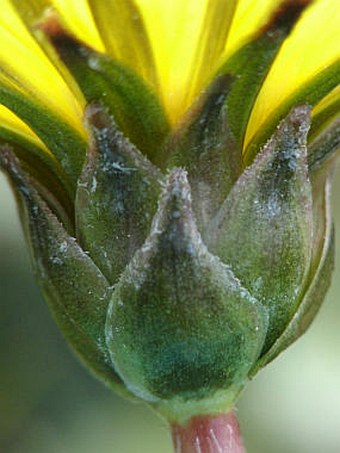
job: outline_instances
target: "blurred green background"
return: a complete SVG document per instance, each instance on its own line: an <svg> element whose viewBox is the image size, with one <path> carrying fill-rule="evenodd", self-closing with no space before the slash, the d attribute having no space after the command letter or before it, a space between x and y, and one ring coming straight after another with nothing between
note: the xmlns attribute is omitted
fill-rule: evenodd
<svg viewBox="0 0 340 453"><path fill-rule="evenodd" d="M78 362L56 328L35 284L12 197L4 177L0 174L0 453L172 453L171 442L166 425L147 408L120 399L93 378ZM251 383L238 404L238 412L242 430L249 453L338 453L340 448L340 306L338 302L340 287L340 171L337 172L333 192L333 203L338 232L337 265L332 286L321 312L309 332L264 371Z"/></svg>

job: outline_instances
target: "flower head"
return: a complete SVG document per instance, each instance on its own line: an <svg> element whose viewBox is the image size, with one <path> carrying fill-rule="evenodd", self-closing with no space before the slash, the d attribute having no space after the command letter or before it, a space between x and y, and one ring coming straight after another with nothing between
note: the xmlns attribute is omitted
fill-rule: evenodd
<svg viewBox="0 0 340 453"><path fill-rule="evenodd" d="M39 283L61 329L80 356L106 382L123 393L143 399L171 419L184 420L196 414L217 412L232 406L247 380L305 331L320 306L330 281L334 244L329 209L329 170L339 143L339 14L328 0L241 1L196 0L164 2L141 0L69 0L6 0L0 16L2 42L8 43L0 50L0 164L9 177L16 192Z"/></svg>

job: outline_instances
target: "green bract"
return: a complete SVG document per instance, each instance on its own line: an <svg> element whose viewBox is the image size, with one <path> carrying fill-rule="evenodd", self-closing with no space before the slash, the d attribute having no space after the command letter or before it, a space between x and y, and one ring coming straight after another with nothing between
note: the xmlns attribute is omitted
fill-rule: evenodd
<svg viewBox="0 0 340 453"><path fill-rule="evenodd" d="M258 132L246 151L242 154L245 130L256 96L276 54L301 10L294 17L274 22L238 51L223 65L182 122L175 130L171 130L159 100L147 85L130 70L78 42L60 28L49 36L56 50L78 83L89 104L85 112L85 123L90 135L89 144L33 100L28 100L13 90L0 88L0 100L28 123L53 153L53 158L37 146L0 127L0 165L8 175L16 194L38 281L57 322L74 349L88 366L109 385L123 394L144 400L171 420L182 421L196 414L224 411L232 406L246 382L304 332L314 317L327 291L333 265L334 243L329 207L329 172L339 145L339 121L334 119L334 108L324 112L312 125L311 139L308 143L312 107L338 84L338 62L317 76L301 91L293 94Z"/></svg>

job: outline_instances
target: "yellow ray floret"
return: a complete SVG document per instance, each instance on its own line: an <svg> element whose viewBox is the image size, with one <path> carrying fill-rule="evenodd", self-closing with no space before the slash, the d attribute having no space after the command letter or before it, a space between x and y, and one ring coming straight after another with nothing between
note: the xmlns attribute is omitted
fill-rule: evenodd
<svg viewBox="0 0 340 453"><path fill-rule="evenodd" d="M29 127L14 114L4 106L0 105L0 127L8 130L23 137L23 139L27 140L43 149L46 153L50 155L51 153Z"/></svg>
<svg viewBox="0 0 340 453"><path fill-rule="evenodd" d="M290 37L285 42L264 84L253 110L248 127L246 143L252 138L258 129L285 98L300 87L313 76L336 60L340 58L340 11L339 4L333 0L319 0L306 11Z"/></svg>
<svg viewBox="0 0 340 453"><path fill-rule="evenodd" d="M9 0L2 0L2 6L0 10L0 41L2 44L0 47L0 70L3 80L13 84L24 93L43 102L73 127L79 131L83 130L81 119L82 117L82 108L61 76L24 25L16 13Z"/></svg>
<svg viewBox="0 0 340 453"><path fill-rule="evenodd" d="M195 0L163 2L155 0L136 0L144 16L154 52L161 85L161 95L172 122L176 122L197 96L223 61L226 55L232 53L266 21L280 0L264 0L260 2L256 0Z"/></svg>
<svg viewBox="0 0 340 453"><path fill-rule="evenodd" d="M70 30L80 39L90 44L95 49L99 51L104 51L105 47L102 41L89 6L87 1L83 0L50 0L52 5L63 17L63 19ZM102 2L99 0L98 3L106 3L106 0ZM112 32L114 35L114 27L112 27Z"/></svg>
<svg viewBox="0 0 340 453"><path fill-rule="evenodd" d="M248 41L251 36L256 33L259 28L266 24L266 23L275 9L282 3L282 0L263 0L259 1L255 0L239 0L237 3L237 7L235 12L228 39L225 48L225 54L229 55L232 53L243 44Z"/></svg>
<svg viewBox="0 0 340 453"><path fill-rule="evenodd" d="M194 65L194 58L197 40L200 34L206 4L206 0L198 0L162 2L149 0L137 0L143 14L154 52L156 64L159 76L162 98L172 121L175 121L188 105L187 92L190 87L190 78Z"/></svg>
<svg viewBox="0 0 340 453"><path fill-rule="evenodd" d="M224 59L249 39L266 21L281 0L175 0L169 2L156 0L37 0L3 0L0 12L0 41L7 44L0 47L0 65L3 79L17 85L24 93L41 100L73 127L83 134L82 117L83 101L66 82L21 20L14 7L18 9L26 24L31 26L40 18L47 6L55 8L61 15L68 28L79 38L100 51L105 51L138 72L158 92L172 123L176 123L202 89ZM313 75L339 56L340 28L340 9L334 0L316 0L315 5L305 12L297 27L283 47L257 100L248 128L246 143L250 140L258 128L281 102ZM133 18L128 16L128 11L135 11Z"/></svg>

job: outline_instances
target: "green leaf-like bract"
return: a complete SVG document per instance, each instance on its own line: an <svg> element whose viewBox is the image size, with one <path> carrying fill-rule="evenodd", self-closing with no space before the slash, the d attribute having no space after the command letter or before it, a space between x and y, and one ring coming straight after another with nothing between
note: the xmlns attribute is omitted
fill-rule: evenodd
<svg viewBox="0 0 340 453"><path fill-rule="evenodd" d="M119 127L128 138L145 154L152 160L157 156L157 152L161 147L169 131L169 125L162 106L157 96L147 84L133 71L107 56L95 51L77 40L60 28L58 32L49 35L53 45L79 85L85 97L88 102L103 102L110 113L115 119Z"/></svg>
<svg viewBox="0 0 340 453"><path fill-rule="evenodd" d="M113 120L101 106L92 105L87 110L87 121L92 137L85 164L79 181L75 206L76 214L77 233L80 241L85 250L89 251L91 256L111 283L114 284L137 250L141 247L149 232L153 216L157 208L157 202L163 177L162 173L147 160L123 135L117 128Z"/></svg>
<svg viewBox="0 0 340 453"><path fill-rule="evenodd" d="M213 220L207 234L209 240L208 247L231 267L244 286L268 308L270 316L269 327L265 346L266 350L281 333L295 309L310 265L312 232L312 192L308 174L306 141L309 127L309 109L304 106L294 109L287 118L282 121L276 132L258 156L254 163L243 172L219 212Z"/></svg>

